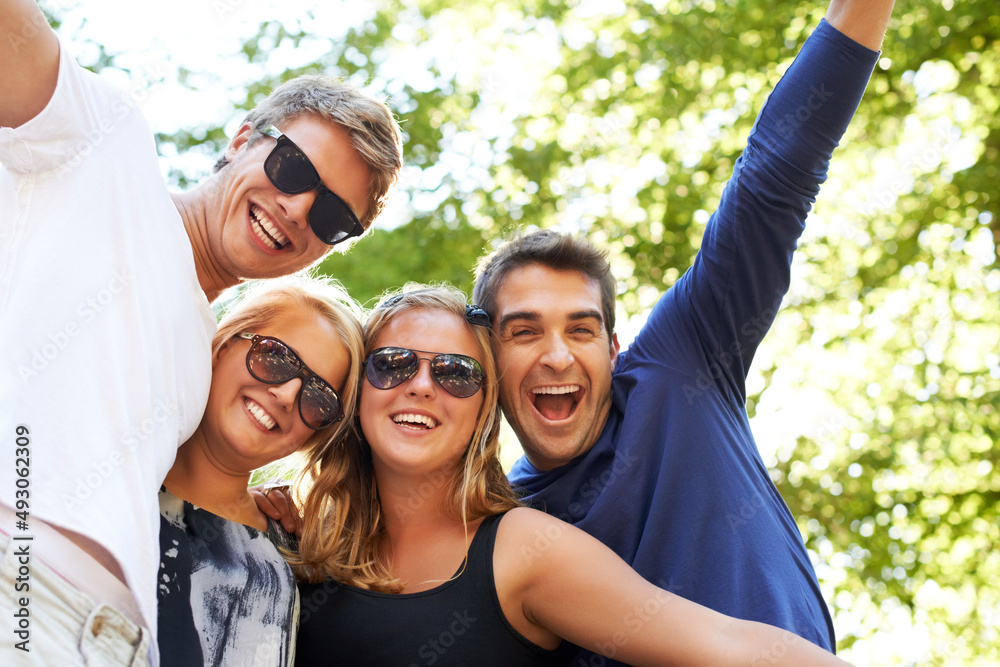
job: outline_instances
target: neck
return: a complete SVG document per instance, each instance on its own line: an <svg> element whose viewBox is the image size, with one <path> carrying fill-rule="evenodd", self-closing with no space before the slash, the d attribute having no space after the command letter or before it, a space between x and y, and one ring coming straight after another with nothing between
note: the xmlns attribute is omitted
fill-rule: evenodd
<svg viewBox="0 0 1000 667"><path fill-rule="evenodd" d="M451 470L439 470L413 477L402 477L389 472L376 470L376 480L380 503L386 528L389 534L398 536L412 532L421 532L433 527L440 528L445 525L461 524L461 518L453 516L450 507L450 490L452 474Z"/></svg>
<svg viewBox="0 0 1000 667"><path fill-rule="evenodd" d="M164 480L164 486L176 496L221 517L263 530L267 527L266 517L261 513L248 489L251 472L228 470L212 457L202 435L199 431L178 449L176 460Z"/></svg>
<svg viewBox="0 0 1000 667"><path fill-rule="evenodd" d="M210 206L211 185L205 183L188 192L180 193L171 193L171 197L181 217L192 248L198 281L209 302L213 302L227 288L237 284L241 281L224 271L215 259L208 236L210 211L217 207Z"/></svg>
<svg viewBox="0 0 1000 667"><path fill-rule="evenodd" d="M379 546L380 555L390 566L392 574L404 583L403 593L414 593L435 587L455 576L464 562L471 540L480 524L479 520L464 524L461 518L452 514L449 501L450 473L446 471L439 472L408 479L405 483L388 479L389 475L377 475L379 495L387 537Z"/></svg>

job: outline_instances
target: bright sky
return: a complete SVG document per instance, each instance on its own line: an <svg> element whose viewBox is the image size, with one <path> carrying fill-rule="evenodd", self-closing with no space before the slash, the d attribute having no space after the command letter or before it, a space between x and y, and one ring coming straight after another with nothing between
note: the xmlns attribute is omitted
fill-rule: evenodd
<svg viewBox="0 0 1000 667"><path fill-rule="evenodd" d="M222 121L235 128L241 117L230 117L232 104L244 96L246 85L288 68L311 62L328 50L326 39L300 43L299 48L274 49L264 65L249 64L239 51L245 41L256 34L262 21L279 20L293 28L299 25L332 39L343 35L348 26L362 22L374 12L370 2L339 2L317 3L304 0L175 0L148 7L122 0L88 0L85 5L75 0L43 0L42 5L52 10L63 22L59 33L72 39L66 46L85 63L97 56L84 41L88 39L103 45L123 70L104 69L102 73L133 94L155 131L167 133ZM186 87L179 84L175 78L179 68L190 72Z"/></svg>
<svg viewBox="0 0 1000 667"><path fill-rule="evenodd" d="M72 39L66 46L83 62L93 62L97 52L85 40L101 43L122 70L106 68L101 73L132 93L155 131L165 133L223 122L229 134L234 133L244 112L232 112L233 103L243 103L246 86L290 68L312 63L330 50L330 40L337 42L352 25L359 25L374 15L376 3L365 0L317 3L312 0L178 0L157 4L154 12L121 0L88 0L85 5L77 0L42 0L64 22L59 33ZM386 89L371 91L380 98L406 83L418 90L436 85L428 72L430 61L445 77L454 73L461 84L482 88L484 99L502 101L502 105L481 105L479 126L496 132L509 127L508 116L524 110L539 63L554 56L552 35L517 35L519 49L508 48L502 20L487 27L487 34L470 34L449 24L459 18L446 13L435 20L435 29L450 36L447 51L418 37L404 19L392 32L401 46L380 68ZM484 142L475 137L460 136L442 153L438 167L422 170L404 168L399 184L404 190L410 183L422 191L412 202L414 206L433 208L442 172L476 174L488 165L493 156L482 152ZM249 64L240 50L246 40L256 35L262 22L277 21L297 32L297 28L322 37L271 50L265 64ZM192 151L188 154L165 154L165 163L186 173L207 173L215 159ZM409 219L406 197L397 197L376 223L381 228L391 228ZM180 68L189 72L185 86L176 81L176 73ZM486 39L501 46L495 49L483 49L478 39ZM469 55L461 60L450 57L457 49ZM480 187L479 181L463 183L469 190Z"/></svg>

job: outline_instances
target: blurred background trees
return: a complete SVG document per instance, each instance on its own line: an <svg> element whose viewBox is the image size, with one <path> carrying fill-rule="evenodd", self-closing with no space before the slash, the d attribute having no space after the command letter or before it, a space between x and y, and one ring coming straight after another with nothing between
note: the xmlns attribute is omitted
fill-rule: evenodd
<svg viewBox="0 0 1000 667"><path fill-rule="evenodd" d="M1000 665L1000 407L1000 266L996 257L1000 237L1000 15L995 0L898 2L882 54L860 109L842 142L796 257L792 288L753 366L748 406L765 461L801 528L835 617L842 656L856 664ZM245 30L229 60L243 64L224 76L213 62L200 70L164 59L149 82L148 66L83 35L86 22L65 5L52 5L49 15L82 44L80 61L147 86L158 110L170 96L155 89L166 78L199 97L224 87L224 99L210 120L165 129L153 119L170 182L179 189L201 179L248 107L280 81L307 71L337 75L388 99L406 134L406 171L391 210L349 254L333 254L319 269L338 278L363 303L409 280L446 280L471 291L471 266L492 240L516 228L557 226L586 233L608 248L619 280L621 332L626 343L648 309L691 263L707 219L766 95L825 12L826 2L715 0L442 1L386 0L303 9L287 19L232 0L223 0L189 21L216 21L220 36L238 22Z"/></svg>

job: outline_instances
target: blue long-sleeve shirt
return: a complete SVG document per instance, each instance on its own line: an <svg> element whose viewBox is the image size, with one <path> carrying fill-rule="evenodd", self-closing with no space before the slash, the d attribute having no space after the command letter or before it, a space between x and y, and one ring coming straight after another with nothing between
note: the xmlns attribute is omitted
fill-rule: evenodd
<svg viewBox="0 0 1000 667"><path fill-rule="evenodd" d="M662 297L627 351L619 355L612 379L613 404L605 427L594 448L569 464L548 472L538 471L522 456L508 476L530 504L571 522L608 545L653 584L726 614L783 627L831 651L836 646L832 621L796 523L772 481L755 444L745 407L745 380L750 363L789 286L792 255L835 148L860 102L878 54L852 41L823 20L765 103L707 229L694 265ZM591 663L577 656L572 665Z"/></svg>

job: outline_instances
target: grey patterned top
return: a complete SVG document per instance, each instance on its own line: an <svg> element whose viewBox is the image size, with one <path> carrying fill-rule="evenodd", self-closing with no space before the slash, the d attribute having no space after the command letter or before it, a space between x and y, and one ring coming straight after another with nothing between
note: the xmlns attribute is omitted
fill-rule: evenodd
<svg viewBox="0 0 1000 667"><path fill-rule="evenodd" d="M289 547L292 541L279 525L268 519L268 533L220 517L180 499L162 487L159 496L161 561L158 582L158 640L162 666L231 665L290 666L294 661L295 636L298 624L299 602L294 577L275 545Z"/></svg>

